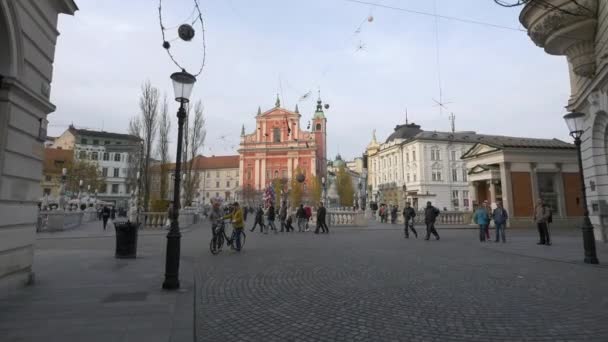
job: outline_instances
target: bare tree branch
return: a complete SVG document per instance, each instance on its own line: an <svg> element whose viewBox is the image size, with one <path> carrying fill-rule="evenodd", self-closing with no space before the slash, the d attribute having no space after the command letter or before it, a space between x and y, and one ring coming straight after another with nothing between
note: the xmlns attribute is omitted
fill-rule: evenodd
<svg viewBox="0 0 608 342"><path fill-rule="evenodd" d="M168 108L167 97L165 93L163 100L163 103L161 107L159 125L159 136L157 148L157 155L161 162L160 179L160 200L166 200L168 189L168 180L167 175L169 171L167 165L170 161L169 146L169 135L171 127L171 122L169 117Z"/></svg>
<svg viewBox="0 0 608 342"><path fill-rule="evenodd" d="M191 205L197 191L200 180L200 173L195 168L196 157L203 146L206 135L204 112L204 108L200 100L195 104L194 111L194 118L186 133L185 145L189 148L185 160L187 161L184 169L186 174L186 178L184 184L184 195L185 205Z"/></svg>
<svg viewBox="0 0 608 342"><path fill-rule="evenodd" d="M144 200L143 206L145 211L148 211L150 192L150 181L149 170L152 145L155 139L158 122L159 90L151 85L150 81L146 81L141 88L141 93L139 103L141 114L142 137L144 144L144 153L145 157L144 162L143 180Z"/></svg>

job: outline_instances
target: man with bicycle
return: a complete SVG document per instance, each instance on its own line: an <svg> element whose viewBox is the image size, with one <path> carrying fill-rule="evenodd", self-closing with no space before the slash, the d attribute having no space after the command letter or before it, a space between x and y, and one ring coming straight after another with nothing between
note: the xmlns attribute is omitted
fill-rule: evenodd
<svg viewBox="0 0 608 342"><path fill-rule="evenodd" d="M233 226L233 239L229 239L228 242L229 245L232 245L232 243L236 243L236 251L241 251L241 234L242 236L244 226L243 213L242 209L240 207L238 202L234 202L233 207L233 211L229 214L224 217L226 218L230 218Z"/></svg>
<svg viewBox="0 0 608 342"><path fill-rule="evenodd" d="M411 229L417 239L417 232L414 227L414 219L416 215L416 211L411 207L409 202L406 202L405 207L403 211L403 215L405 224L404 230L405 234L405 238L409 238L409 230Z"/></svg>
<svg viewBox="0 0 608 342"><path fill-rule="evenodd" d="M212 227L212 236L215 240L216 230L217 228L224 216L220 208L220 201L218 200L212 200L212 207L211 211L209 215L209 220L211 221Z"/></svg>

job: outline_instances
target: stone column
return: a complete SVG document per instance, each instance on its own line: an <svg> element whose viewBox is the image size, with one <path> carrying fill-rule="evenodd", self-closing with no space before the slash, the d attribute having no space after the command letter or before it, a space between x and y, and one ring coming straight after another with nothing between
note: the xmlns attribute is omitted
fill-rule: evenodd
<svg viewBox="0 0 608 342"><path fill-rule="evenodd" d="M287 162L288 175L288 179L291 179L293 176L293 166L292 168L293 163L293 159L290 157L288 157Z"/></svg>
<svg viewBox="0 0 608 342"><path fill-rule="evenodd" d="M489 202L490 200L490 205L493 209L495 207L496 197L496 187L495 182L494 180L490 180L489 182L488 180L490 196Z"/></svg>
<svg viewBox="0 0 608 342"><path fill-rule="evenodd" d="M469 192L470 208L473 209L473 202L478 203L477 192L477 186L475 181L471 182L469 182Z"/></svg>
<svg viewBox="0 0 608 342"><path fill-rule="evenodd" d="M502 193L503 205L509 214L513 213L514 204L513 201L513 193L510 168L512 163L506 162L500 164L501 181L502 189Z"/></svg>
<svg viewBox="0 0 608 342"><path fill-rule="evenodd" d="M261 174L261 185L262 189L264 189L266 185L266 164L266 160L265 158L261 160L261 168L260 166Z"/></svg>

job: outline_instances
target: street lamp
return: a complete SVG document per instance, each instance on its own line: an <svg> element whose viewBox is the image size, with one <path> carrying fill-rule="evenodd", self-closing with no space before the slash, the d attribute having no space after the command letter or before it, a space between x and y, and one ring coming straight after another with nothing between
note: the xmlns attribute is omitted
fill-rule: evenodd
<svg viewBox="0 0 608 342"><path fill-rule="evenodd" d="M577 149L579 172L581 183L583 207L584 209L584 215L582 229L585 254L584 262L591 264L598 264L599 261L596 255L596 250L594 233L593 229L594 229L589 217L589 213L587 205L586 192L586 188L583 171L583 167L581 153L581 137L584 132L583 126L584 122L585 114L574 112L565 115L564 118L572 136Z"/></svg>
<svg viewBox="0 0 608 342"><path fill-rule="evenodd" d="M196 78L184 70L174 73L170 77L173 83L175 99L180 105L177 115L178 121L178 131L176 161L174 173L174 185L172 218L170 230L167 236L165 278L161 288L168 290L172 290L179 289L180 285L179 280L180 246L181 235L178 222L180 197L181 179L181 163L183 136L183 129L186 116L185 104L188 103Z"/></svg>
<svg viewBox="0 0 608 342"><path fill-rule="evenodd" d="M62 170L61 183L62 183L60 204L61 208L61 209L65 210L65 204L66 188L67 172L67 168L63 168Z"/></svg>
<svg viewBox="0 0 608 342"><path fill-rule="evenodd" d="M329 206L326 200L327 196L326 185L326 179L324 176L321 178L323 190L323 201L325 206Z"/></svg>

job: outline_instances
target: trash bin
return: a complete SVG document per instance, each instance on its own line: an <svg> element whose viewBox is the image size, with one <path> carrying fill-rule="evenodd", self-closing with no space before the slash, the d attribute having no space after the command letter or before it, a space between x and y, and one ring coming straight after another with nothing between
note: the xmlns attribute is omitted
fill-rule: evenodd
<svg viewBox="0 0 608 342"><path fill-rule="evenodd" d="M134 223L128 222L115 222L114 224L116 232L116 244L115 257L123 259L128 258L136 258L137 250L138 225Z"/></svg>

